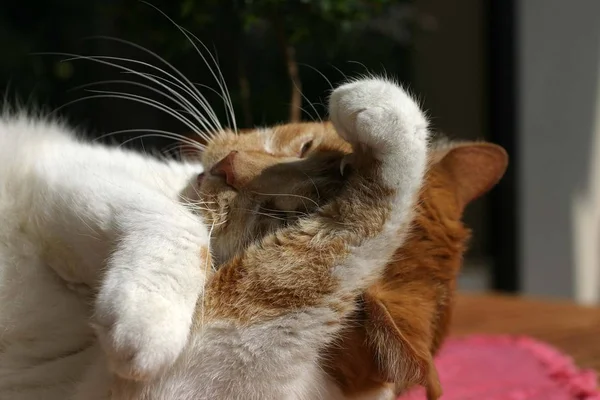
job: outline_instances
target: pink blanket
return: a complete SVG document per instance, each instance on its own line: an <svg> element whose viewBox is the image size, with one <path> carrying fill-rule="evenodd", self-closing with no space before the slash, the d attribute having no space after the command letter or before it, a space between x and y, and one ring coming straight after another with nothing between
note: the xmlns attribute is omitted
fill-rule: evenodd
<svg viewBox="0 0 600 400"><path fill-rule="evenodd" d="M600 400L595 371L579 370L568 356L547 345L527 337L487 336L474 336L462 339L449 339L438 355L436 363L444 391L443 400ZM425 395L421 388L400 397L399 400L425 400Z"/></svg>

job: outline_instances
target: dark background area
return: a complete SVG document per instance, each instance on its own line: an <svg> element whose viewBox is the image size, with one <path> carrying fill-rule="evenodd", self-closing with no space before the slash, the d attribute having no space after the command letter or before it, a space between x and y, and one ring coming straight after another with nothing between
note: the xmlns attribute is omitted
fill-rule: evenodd
<svg viewBox="0 0 600 400"><path fill-rule="evenodd" d="M92 89L137 95L175 108L164 96L135 84L98 83L109 80L144 82L142 77L86 59L48 53L65 53L90 57L106 56L134 59L138 62L103 58L143 73L162 74L141 62L153 65L177 76L164 62L170 63L199 88L225 126L229 118L218 92L220 87L210 71L216 72L215 58L229 90L238 128L266 125L298 119L315 120L326 117L324 105L330 86L360 74L371 73L395 77L417 95L432 117L433 128L459 140L491 139L513 152L514 122L513 64L512 1L461 0L456 2L429 0L379 1L340 0L250 1L153 0L151 5L135 0L4 0L0 9L0 90L10 103L36 108L65 118L93 137L130 129L150 129L188 134L193 130L166 113L141 103L107 96L88 100ZM515 181L512 166L507 179L487 197L475 203L467 210L466 221L475 230L466 270L482 271L490 286L504 290L517 289L516 217L513 206ZM110 139L147 149L168 149L173 140L153 136L137 139L139 131L109 135ZM197 36L202 55L209 60L210 68L175 23ZM135 46L156 53L162 60Z"/></svg>
<svg viewBox="0 0 600 400"><path fill-rule="evenodd" d="M244 127L289 121L292 85L288 73L289 62L295 63L304 97L302 119L315 119L324 116L323 100L332 84L359 73L389 73L404 82L412 82L410 10L406 2L378 1L285 2L279 1L153 1L151 5L135 0L92 0L84 2L71 0L33 1L25 8L21 2L11 1L2 7L0 35L4 51L0 63L2 90L10 99L17 97L52 109L88 95L84 89L75 89L81 85L113 79L136 79L117 70L85 60L61 61L70 57L32 54L39 52L58 52L89 56L126 57L168 69L160 60L125 43L120 43L107 37L132 42L157 54L169 62L195 83L219 89L204 61L187 38L168 17L197 36L206 49L197 44L212 69L216 69L209 52L218 60L218 66L230 91L238 125ZM145 107L115 99L81 101L62 109L61 114L96 131L106 132L133 127L185 131L173 119ZM203 89L221 120L226 120L218 97ZM110 89L138 93L136 87L111 85ZM119 62L137 70L150 71L138 65ZM290 61L287 53L292 48L296 60ZM156 94L146 93L151 99L160 99Z"/></svg>

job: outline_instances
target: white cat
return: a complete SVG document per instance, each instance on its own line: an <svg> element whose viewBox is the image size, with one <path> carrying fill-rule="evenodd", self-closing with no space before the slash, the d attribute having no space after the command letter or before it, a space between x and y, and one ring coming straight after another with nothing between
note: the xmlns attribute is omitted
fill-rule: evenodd
<svg viewBox="0 0 600 400"><path fill-rule="evenodd" d="M331 341L354 306L354 297L376 279L396 248L388 246L391 239L398 244L398 231L406 229L426 165L427 121L415 102L393 83L373 78L343 85L331 94L330 115L338 133L353 145L355 171L340 194L312 216L295 222L271 235L257 218L247 228L251 235L260 231L265 237L258 243L240 239L240 248L247 249L238 257L224 260L220 270L210 278L209 245L226 246L208 235L222 209L193 213L181 195L191 186L209 206L205 197L224 174L230 189L220 189L218 195L226 192L230 202L243 191L229 182L235 166L230 156L201 181L195 179L203 169L200 164L160 161L124 150L78 141L66 126L23 116L3 117L0 124L0 399L32 400L37 399L282 399L331 398L338 395L318 365L319 350ZM298 298L295 289L319 294L310 299ZM297 204L278 205L278 212L294 211ZM276 304L282 295L295 299L284 307ZM298 253L284 251L280 244L293 243ZM272 304L261 299L268 290L273 292Z"/></svg>

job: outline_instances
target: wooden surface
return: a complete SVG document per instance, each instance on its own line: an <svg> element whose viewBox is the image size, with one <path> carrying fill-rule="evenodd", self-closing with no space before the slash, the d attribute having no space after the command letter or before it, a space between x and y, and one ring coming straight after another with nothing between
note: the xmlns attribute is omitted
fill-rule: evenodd
<svg viewBox="0 0 600 400"><path fill-rule="evenodd" d="M458 296L452 324L451 333L456 336L479 333L528 335L551 344L571 356L580 367L593 368L600 373L600 307L584 307L565 301L542 300L496 295L463 295Z"/></svg>

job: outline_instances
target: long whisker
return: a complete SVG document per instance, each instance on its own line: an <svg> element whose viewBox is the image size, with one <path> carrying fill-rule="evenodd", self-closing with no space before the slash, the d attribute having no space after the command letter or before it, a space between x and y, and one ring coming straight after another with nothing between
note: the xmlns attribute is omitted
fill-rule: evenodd
<svg viewBox="0 0 600 400"><path fill-rule="evenodd" d="M219 86L224 95L228 100L226 106L231 116L234 132L237 133L237 126L233 109L231 98L223 77L222 73L217 62L212 54L199 38L188 30L178 24L164 12L152 4L142 0L142 2L153 8L173 24L189 41L203 60L209 69L210 72ZM196 40L207 52L210 56L219 73L219 79L214 72L205 56L200 50L192 38Z"/></svg>
<svg viewBox="0 0 600 400"><path fill-rule="evenodd" d="M148 134L136 136L120 144L124 144L130 141L138 139L142 139L146 137L160 137L178 140L179 141L194 147L198 147L202 149L200 144L182 135L172 132L162 130L150 129L128 129L111 132L104 134L94 139L94 141L103 139L107 137L125 133L143 132Z"/></svg>
<svg viewBox="0 0 600 400"><path fill-rule="evenodd" d="M161 153L168 157L173 157L177 155L183 159L187 158L189 156L198 156L198 154L203 152L207 148L203 144L199 143L197 145L191 146L194 148L185 147L187 148L182 148L180 143L174 143L174 144L167 146L161 150Z"/></svg>
<svg viewBox="0 0 600 400"><path fill-rule="evenodd" d="M126 71L146 79L161 86L165 87L165 86L145 75L145 74L119 64L107 61L105 60L117 60L145 66L161 72L175 80L181 82L177 78L163 70L151 64L136 60L118 57L106 56L86 56L68 53L36 53L34 54L47 55L62 55L60 56L71 57L62 61L77 60L86 60L109 66ZM211 127L209 130L216 130L221 129L217 119L209 114L213 114L215 112L206 105L202 103L200 99L196 97L194 100L198 101L208 113L212 120L216 122L218 128ZM193 97L195 97L194 93L187 90L185 91ZM205 118L199 114L193 114L197 118ZM190 103L190 107L195 110L195 108Z"/></svg>
<svg viewBox="0 0 600 400"><path fill-rule="evenodd" d="M226 83L219 64L213 55L206 46L199 38L184 27L179 26L182 30L186 32L194 38L206 51L210 56L217 70L220 79L217 79L217 82L223 94L226 99L226 105L230 115L233 126L233 130L237 135L237 125L231 97ZM201 56L208 66L208 63L200 51L196 48ZM214 76L215 74L211 72Z"/></svg>
<svg viewBox="0 0 600 400"><path fill-rule="evenodd" d="M166 78L158 75L145 72L140 72L140 74L146 75L155 79L163 81L183 90L189 90L181 85L170 81ZM210 91L220 98L223 102L228 101L222 96L224 95L209 85L193 82L193 85ZM133 73L126 71L121 72L128 75Z"/></svg>
<svg viewBox="0 0 600 400"><path fill-rule="evenodd" d="M341 70L339 68L332 64L330 64L330 66L338 71L342 76L344 80L348 80L348 78L346 74Z"/></svg>
<svg viewBox="0 0 600 400"><path fill-rule="evenodd" d="M322 121L318 113L316 119L312 114L312 113L305 108L303 107L299 107L299 109L303 112L310 118L311 122L317 122L317 118L321 123Z"/></svg>
<svg viewBox="0 0 600 400"><path fill-rule="evenodd" d="M210 107L204 96L200 94L201 97L196 96L194 92L186 89L186 93L193 97L207 113L211 120L213 125L183 96L171 88L148 75L120 64L115 63L107 60L121 61L144 66L161 72L182 85L184 84L174 76L159 68L151 64L136 60L126 58L109 56L85 56L66 53L40 53L47 54L62 55L68 57L72 57L62 61L81 60L86 60L113 67L146 79L168 90L181 99L181 102L176 103L188 110L200 123L204 128L210 132L223 130L214 112ZM131 43L132 47L137 45Z"/></svg>
<svg viewBox="0 0 600 400"><path fill-rule="evenodd" d="M310 175L303 171L303 173L311 183L315 189L316 195L317 193L317 198L319 199L321 198L320 193L320 192L317 185L313 179Z"/></svg>
<svg viewBox="0 0 600 400"><path fill-rule="evenodd" d="M312 203L317 207L321 206L314 200L308 197L300 195L294 194L274 193L264 193L253 191L251 192L258 195L269 196L273 196L286 197L286 196L299 198L302 199L307 200Z"/></svg>
<svg viewBox="0 0 600 400"><path fill-rule="evenodd" d="M105 91L90 91L90 92L99 94L84 97L64 104L53 111L54 113L65 107L85 100L101 98L117 98L132 101L151 106L172 116L184 124L190 129L198 132L201 130L190 121L179 113L165 106L160 102L141 96L119 92Z"/></svg>
<svg viewBox="0 0 600 400"><path fill-rule="evenodd" d="M316 68L308 64L302 63L298 64L312 69L313 70L323 77L329 85L332 91L334 88L334 87L329 79L320 71Z"/></svg>
<svg viewBox="0 0 600 400"><path fill-rule="evenodd" d="M318 112L312 103L303 93L298 87L296 83L293 80L292 82L296 90L300 93L302 97L312 108L316 115L316 118L313 118L312 114L305 110L304 108L300 107L300 109L304 112L315 122L317 118L321 122L323 122Z"/></svg>
<svg viewBox="0 0 600 400"><path fill-rule="evenodd" d="M152 56L168 67L181 78L185 82L191 93L193 92L197 100L200 103L206 106L212 113L214 116L214 111L210 107L205 97L193 84L187 77L171 64L159 55L144 47L130 41L108 36L94 36L96 38L113 41L131 46L144 52ZM144 1L141 1L144 3L155 9L163 15L177 27L181 30L182 29L163 12L151 4ZM222 129L218 121L215 121L221 129Z"/></svg>
<svg viewBox="0 0 600 400"><path fill-rule="evenodd" d="M361 62L353 60L348 60L347 63L351 63L356 64L364 68L366 74L369 74L369 70L366 66L366 65Z"/></svg>
<svg viewBox="0 0 600 400"><path fill-rule="evenodd" d="M84 88L106 84L110 84L117 83L126 84L134 86L142 87L151 91L155 92L179 105L183 105L179 103L176 99L169 95L164 93L163 92L148 85L143 84L138 82L125 80L109 80L105 81L101 81L80 86L76 89ZM207 141L210 141L210 136L206 134L201 131L198 131L197 134ZM186 108L186 109L181 111L191 116L196 117L192 110ZM104 91L89 91L92 92L101 93ZM132 96L138 96L133 94L126 94ZM203 124L203 121L199 120L197 121ZM206 127L204 124L203 126L205 129ZM119 92L112 92L115 93L121 93ZM149 100L153 100L148 98L147 98ZM171 110L175 111L174 109Z"/></svg>
<svg viewBox="0 0 600 400"><path fill-rule="evenodd" d="M274 215L266 213L262 213L262 212L250 209L242 208L233 208L233 209L241 211L248 212L255 215L260 215L268 217L274 219L283 221L287 221L287 219L283 217L274 216Z"/></svg>
<svg viewBox="0 0 600 400"><path fill-rule="evenodd" d="M118 145L121 146L136 140L140 140L146 138L159 138L174 139L175 137L169 134L162 134L154 133L150 133L145 135L139 135L135 137L127 139L123 141ZM194 144L190 143L188 144L192 145Z"/></svg>
<svg viewBox="0 0 600 400"><path fill-rule="evenodd" d="M261 210L269 211L278 213L295 214L306 216L310 215L310 213L296 210L281 210L268 208L264 207L260 207Z"/></svg>

